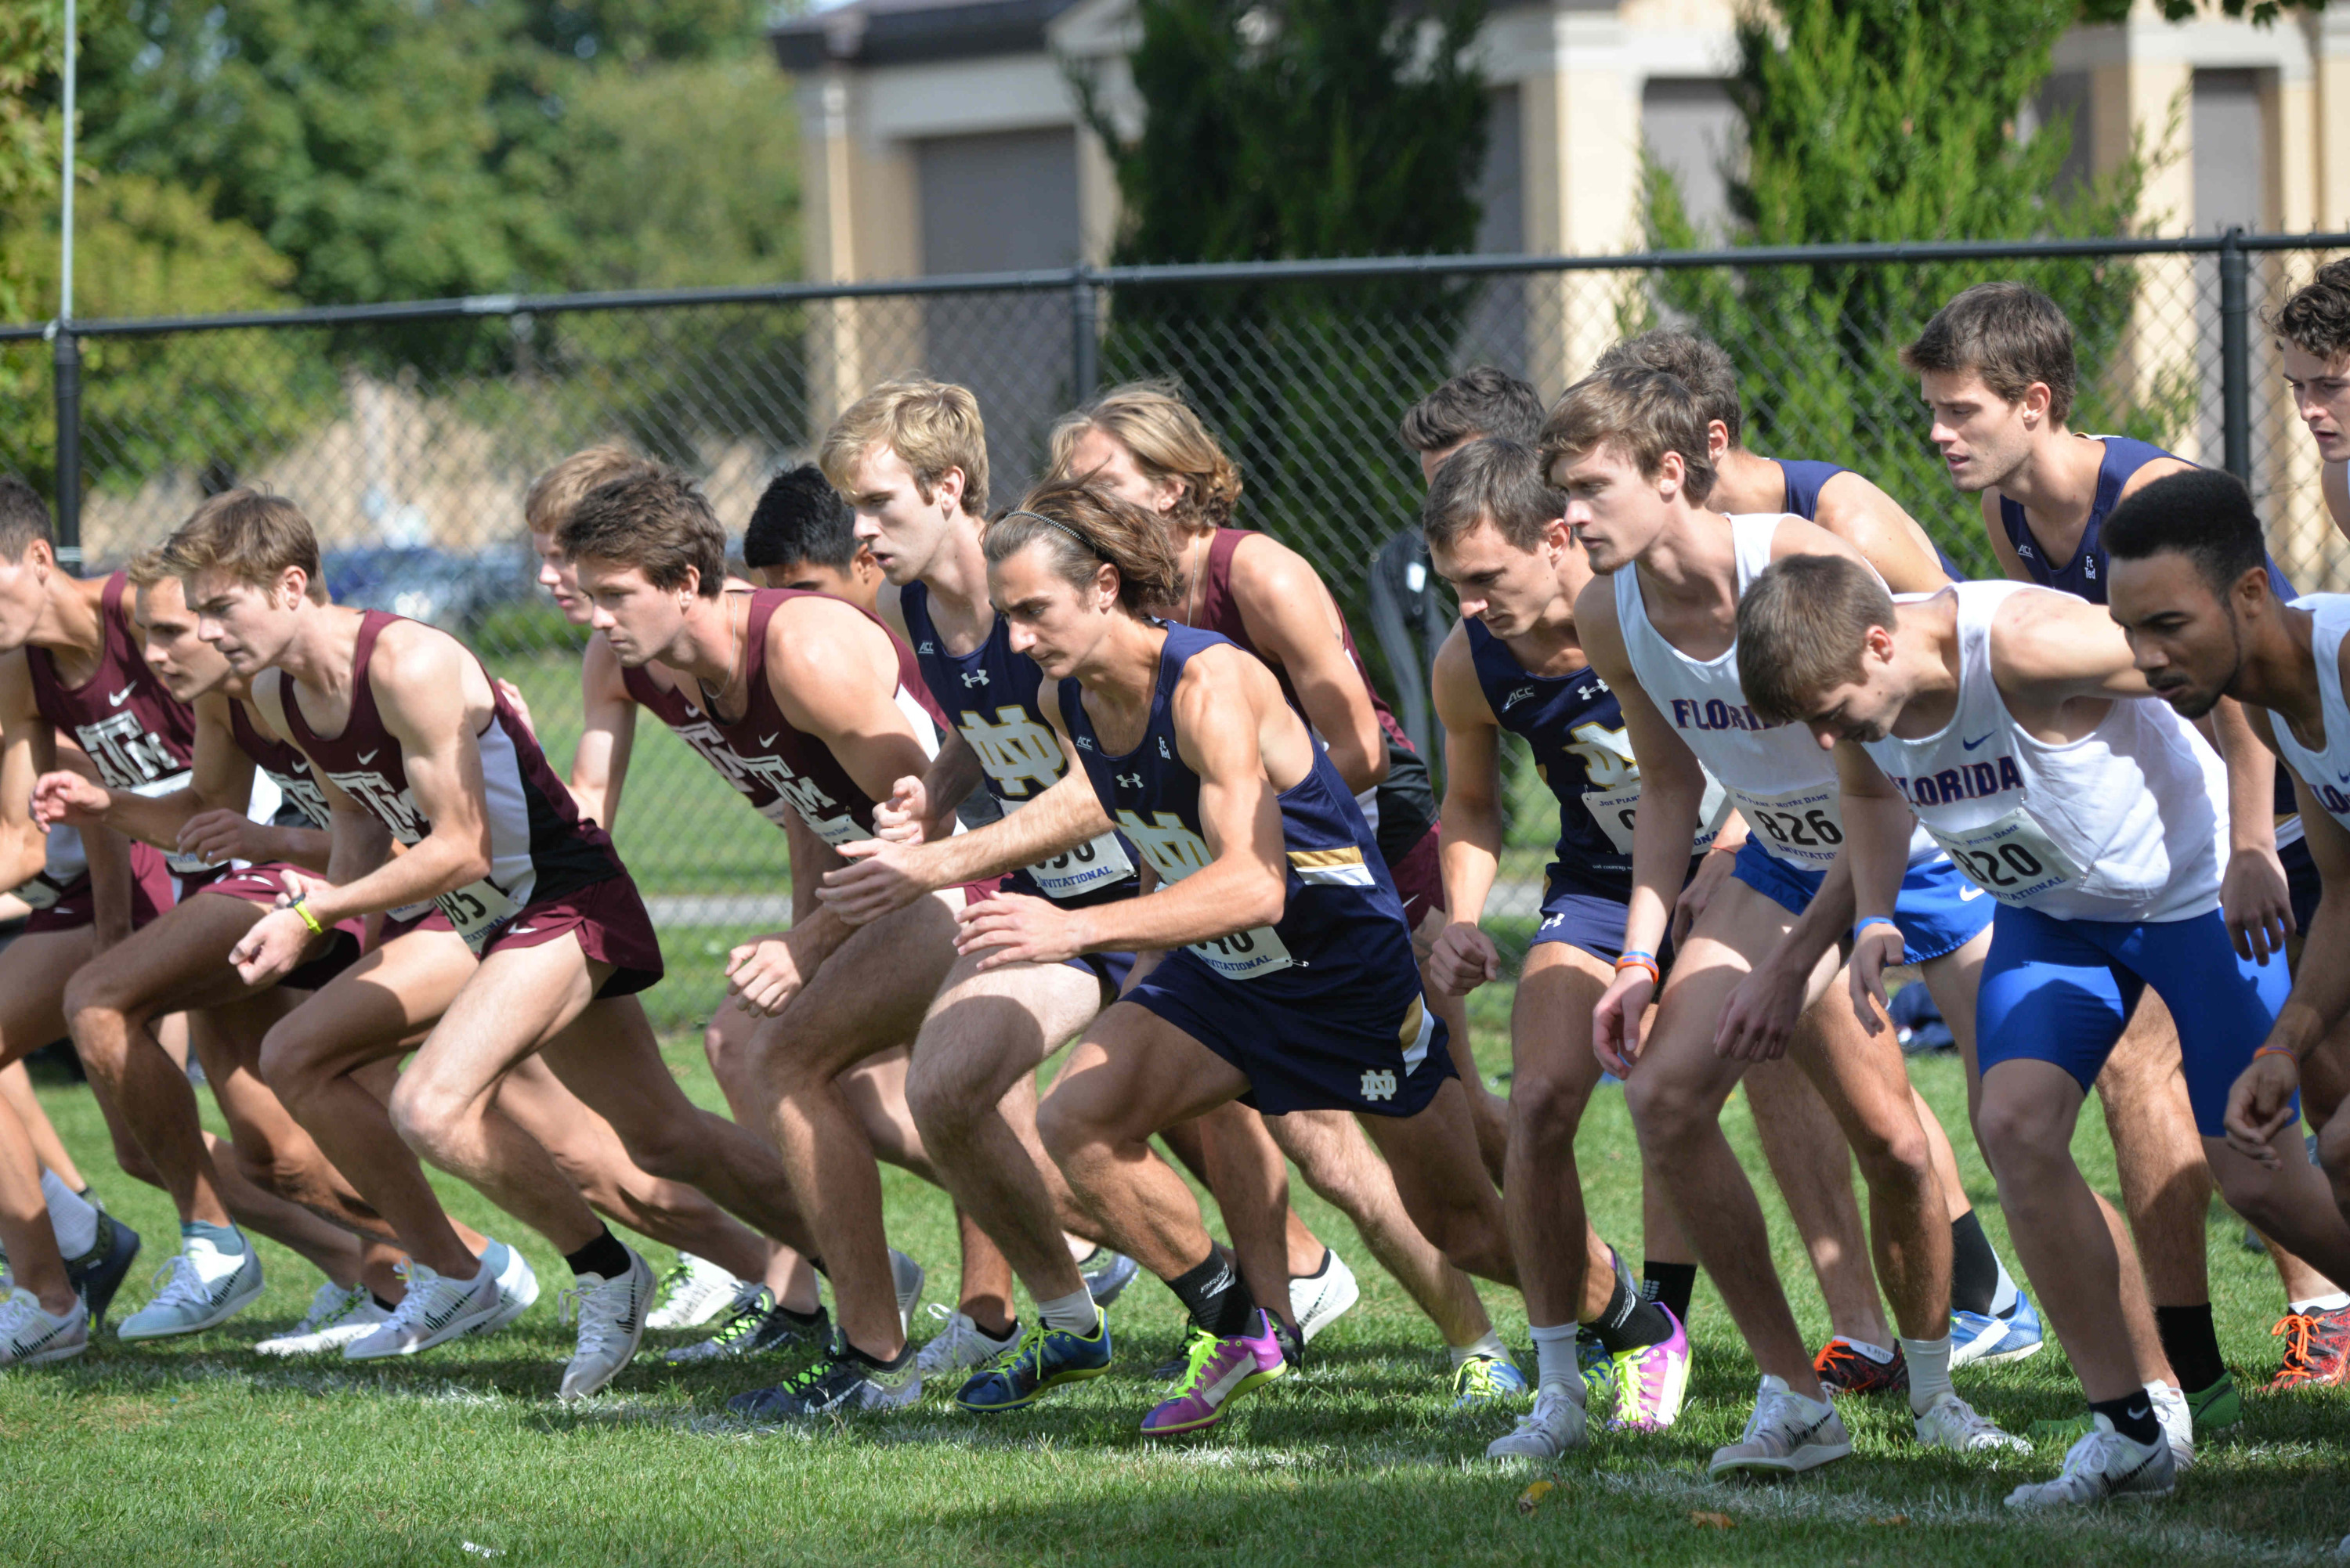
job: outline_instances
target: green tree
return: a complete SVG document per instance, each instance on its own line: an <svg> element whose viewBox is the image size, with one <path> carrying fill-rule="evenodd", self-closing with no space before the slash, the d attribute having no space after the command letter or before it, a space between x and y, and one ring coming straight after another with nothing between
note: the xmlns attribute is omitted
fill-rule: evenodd
<svg viewBox="0 0 2350 1568"><path fill-rule="evenodd" d="M2016 117L2047 76L2054 43L2076 16L2074 0L1974 0L1967 5L1923 5L1913 0L1784 0L1742 16L1732 93L1743 126L1742 164L1729 185L1733 244L2109 235L2131 232L2147 166L2137 156L2075 192L2058 188L2073 129L2061 121L2020 137ZM1982 267L1818 265L1660 273L1630 301L1624 325L1634 330L1660 315L1691 322L1723 344L1742 370L1750 445L1764 452L1836 460L1870 474L1924 520L1950 514L1950 493L1925 437L1913 379L1898 368L1898 350L1948 296L1990 275L2022 277L2052 295L2074 320L2085 374L2076 427L2166 437L2188 409L2174 379L2162 396L2125 408L2103 384L2138 296L2139 272L2126 264L2055 260ZM1660 250L1700 245L1670 174L1648 166L1647 241ZM1929 524L1960 560L1988 561L1979 527Z"/></svg>
<svg viewBox="0 0 2350 1568"><path fill-rule="evenodd" d="M1465 252L1474 244L1491 99L1469 51L1486 14L1482 0L1141 0L1132 75L1145 110L1139 134L1128 141L1084 78L1078 80L1088 120L1111 150L1127 220L1115 252L1119 262L1156 263ZM1243 517L1312 556L1342 597L1358 592L1364 557L1391 520L1409 515L1418 486L1389 433L1398 412L1428 384L1447 375L1469 294L1454 282L1417 280L1118 290L1103 364L1111 378L1175 373L1240 458L1248 491ZM1364 406L1365 387L1386 392L1394 405Z"/></svg>

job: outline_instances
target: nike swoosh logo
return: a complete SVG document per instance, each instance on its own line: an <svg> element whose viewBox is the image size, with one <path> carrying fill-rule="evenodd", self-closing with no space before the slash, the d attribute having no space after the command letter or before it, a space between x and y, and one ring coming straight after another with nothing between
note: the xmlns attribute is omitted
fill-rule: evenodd
<svg viewBox="0 0 2350 1568"><path fill-rule="evenodd" d="M515 936L536 934L537 928L517 927L510 929L507 935Z"/></svg>
<svg viewBox="0 0 2350 1568"><path fill-rule="evenodd" d="M759 742L762 747L771 746L779 736L780 732L761 737Z"/></svg>
<svg viewBox="0 0 2350 1568"><path fill-rule="evenodd" d="M1959 896L1962 902L1983 896L1984 889L1971 883L1962 883L1959 891Z"/></svg>
<svg viewBox="0 0 2350 1568"><path fill-rule="evenodd" d="M2151 1408L2149 1405L2126 1410L2126 1417L2131 1419L2137 1420L2146 1418L2151 1415Z"/></svg>
<svg viewBox="0 0 2350 1568"><path fill-rule="evenodd" d="M357 755L357 761L359 764L364 765L370 763L379 753L381 748L376 748Z"/></svg>
<svg viewBox="0 0 2350 1568"><path fill-rule="evenodd" d="M1962 748L1967 751L1974 750L1992 738L1994 732L1987 732L1982 736L1971 741L1962 741Z"/></svg>
<svg viewBox="0 0 2350 1568"><path fill-rule="evenodd" d="M133 686L128 685L119 691L110 693L109 699L109 706L119 706L123 703L134 690Z"/></svg>

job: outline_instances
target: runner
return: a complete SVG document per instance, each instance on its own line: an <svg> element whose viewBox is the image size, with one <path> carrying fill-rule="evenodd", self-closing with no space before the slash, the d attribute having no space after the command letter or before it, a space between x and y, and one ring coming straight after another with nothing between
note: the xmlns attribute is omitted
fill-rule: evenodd
<svg viewBox="0 0 2350 1568"><path fill-rule="evenodd" d="M265 1041L264 1072L339 1169L392 1226L421 1269L392 1319L344 1354L413 1354L473 1329L499 1311L494 1259L476 1257L454 1233L405 1140L548 1237L574 1270L581 1331L560 1392L575 1398L602 1388L635 1352L654 1282L650 1269L598 1220L552 1158L494 1105L499 1086L518 1062L539 1052L570 1088L611 1124L640 1166L701 1189L766 1232L798 1234L774 1157L753 1137L688 1103L663 1062L634 993L660 977L660 950L633 888L601 829L582 821L525 727L470 653L446 633L393 616L317 604L307 596L319 562L309 523L288 502L241 490L213 499L166 545L208 639L248 683L262 722L302 750L328 794L334 846L327 880L288 874L294 896L255 926L231 957L248 983L292 970L311 937L343 919L432 903L482 961L432 1023L401 987L402 961L446 934L410 926L342 972ZM400 1036L432 1022L386 1108L351 1075L400 1051Z"/></svg>
<svg viewBox="0 0 2350 1568"><path fill-rule="evenodd" d="M1711 481L1703 410L1688 388L1669 373L1627 365L1570 387L1544 426L1543 453L1551 482L1567 493L1566 520L1598 573L1575 603L1575 624L1592 666L1616 691L1643 779L1623 949L1594 1020L1599 1060L1625 1078L1628 1105L1649 1166L1664 1179L1680 1220L1761 1366L1761 1394L1742 1439L1716 1452L1711 1471L1797 1472L1847 1455L1851 1446L1806 1355L1772 1262L1759 1206L1718 1124L1721 1106L1752 1057L1792 1054L1834 1111L1870 1189L1877 1273L1893 1305L1920 1442L1968 1452L2022 1447L1974 1412L1950 1388L1950 1223L1898 1047L1821 1012L1814 1030L1757 1029L1724 1013L1741 982L1788 949L1798 952L1796 1010L1825 998L1839 965L1824 921L1842 923L1850 888L1837 867L1834 785L1825 755L1795 731L1762 729L1739 695L1734 605L1753 576L1776 556L1812 550L1859 560L1852 547L1814 524L1778 514L1730 518L1705 509ZM1691 923L1644 1048L1642 1017L1661 980L1657 957L1683 880L1707 774L1722 783L1752 830L1731 877ZM1972 960L1984 916L1960 896L1955 872L1922 836L1904 891L1910 961L1946 973Z"/></svg>
<svg viewBox="0 0 2350 1568"><path fill-rule="evenodd" d="M1979 1012L1978 1127L2022 1256L2087 1395L2093 1422L2054 1481L2017 1488L2010 1506L2038 1509L2170 1489L2189 1414L2178 1390L2144 1377L2124 1324L2112 1231L2070 1154L2077 1112L2144 986L2167 992L2207 1158L2230 1205L2325 1264L2350 1269L2350 1230L2306 1159L2262 1165L2230 1148L2221 1134L2228 1089L2268 1030L2288 986L2283 967L2236 954L2217 905L2230 789L2220 760L2150 690L2114 618L2073 596L2013 583L1967 584L1896 603L1875 576L1847 558L1784 557L1758 577L1739 607L1747 698L1764 723L1800 723L1835 750L1857 909L1850 988L1854 1009L1874 1028L1884 968L1902 958L1890 914L1914 826L1922 823L1998 905Z"/></svg>
<svg viewBox="0 0 2350 1568"><path fill-rule="evenodd" d="M2335 526L2350 535L2350 259L2326 264L2278 309L2272 322L2284 376L2294 400L2295 411L2309 430L2321 459L2321 494Z"/></svg>

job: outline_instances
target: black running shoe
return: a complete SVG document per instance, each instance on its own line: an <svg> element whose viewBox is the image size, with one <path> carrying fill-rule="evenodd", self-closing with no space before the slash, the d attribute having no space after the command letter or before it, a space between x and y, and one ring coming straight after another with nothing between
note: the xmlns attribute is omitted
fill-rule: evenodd
<svg viewBox="0 0 2350 1568"><path fill-rule="evenodd" d="M130 1228L100 1209L95 1242L89 1251L66 1263L68 1281L86 1301L92 1334L102 1328L106 1314L141 1247L141 1237Z"/></svg>
<svg viewBox="0 0 2350 1568"><path fill-rule="evenodd" d="M729 1411L752 1419L771 1421L831 1414L900 1407L915 1404L920 1394L921 1374L910 1348L901 1354L896 1367L880 1367L845 1349L836 1349L803 1372L775 1386L740 1394L728 1400Z"/></svg>

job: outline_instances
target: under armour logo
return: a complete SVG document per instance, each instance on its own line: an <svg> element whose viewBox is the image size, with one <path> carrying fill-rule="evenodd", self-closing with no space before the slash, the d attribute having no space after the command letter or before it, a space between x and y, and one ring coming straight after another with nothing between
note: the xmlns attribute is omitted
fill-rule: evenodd
<svg viewBox="0 0 2350 1568"><path fill-rule="evenodd" d="M1534 691L1531 686L1522 686L1510 692L1503 701L1503 708L1505 712L1522 701L1529 699L1535 695Z"/></svg>
<svg viewBox="0 0 2350 1568"><path fill-rule="evenodd" d="M961 678L963 685L967 688L989 684L990 678L987 671L982 670L963 672Z"/></svg>
<svg viewBox="0 0 2350 1568"><path fill-rule="evenodd" d="M1578 686L1576 690L1576 695L1579 700L1587 701L1595 696L1595 688L1588 686Z"/></svg>
<svg viewBox="0 0 2350 1568"><path fill-rule="evenodd" d="M1392 1100L1398 1085L1396 1074L1389 1070L1367 1070L1361 1075L1360 1089L1362 1096L1367 1101Z"/></svg>
<svg viewBox="0 0 2350 1568"><path fill-rule="evenodd" d="M1116 781L1121 787L1139 790L1145 783L1142 774L1116 774Z"/></svg>

